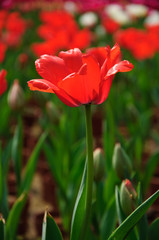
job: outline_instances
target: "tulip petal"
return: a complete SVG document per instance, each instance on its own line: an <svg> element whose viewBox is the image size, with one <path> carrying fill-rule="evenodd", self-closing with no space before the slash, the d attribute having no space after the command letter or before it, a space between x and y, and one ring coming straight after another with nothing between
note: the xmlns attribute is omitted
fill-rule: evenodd
<svg viewBox="0 0 159 240"><path fill-rule="evenodd" d="M64 90L60 89L60 90L56 92L57 97L65 104L68 106L73 107L77 107L81 105L81 103L72 97L69 96Z"/></svg>
<svg viewBox="0 0 159 240"><path fill-rule="evenodd" d="M120 61L121 57L121 55L120 48L118 44L115 44L113 48L111 50L109 46L107 48L107 53L108 51L107 57L104 62L101 68L101 78L103 79L106 74L110 68Z"/></svg>
<svg viewBox="0 0 159 240"><path fill-rule="evenodd" d="M28 82L28 87L29 85L30 90L37 91L35 90L39 91L51 93L55 93L61 101L65 103L67 105L71 107L76 107L80 105L80 103L75 100L65 93L66 92L58 88L54 85L46 80L42 79L33 79Z"/></svg>
<svg viewBox="0 0 159 240"><path fill-rule="evenodd" d="M39 91L46 92L54 93L54 90L58 90L58 88L54 85L48 81L43 79L35 79L28 81L28 85L30 89L31 90L35 91L35 90Z"/></svg>
<svg viewBox="0 0 159 240"><path fill-rule="evenodd" d="M68 75L68 70L64 62L64 60L58 57L49 55L42 55L40 59L36 60L35 64L36 66L37 71L43 78L44 79L56 85L58 81L62 79Z"/></svg>
<svg viewBox="0 0 159 240"><path fill-rule="evenodd" d="M94 101L95 98L99 91L100 75L100 71L99 66L97 62L92 56L88 55L87 55L83 57L84 66L86 66L85 64L87 64L87 67L86 73L84 76L82 70L82 75L76 74L78 73L71 74L64 79L58 83L59 88L64 90L67 94L78 102L82 104L87 104L93 101Z"/></svg>
<svg viewBox="0 0 159 240"><path fill-rule="evenodd" d="M95 48L91 48L87 50L87 53L95 57L97 60L100 66L100 68L103 64L108 55L108 49L105 47L99 47Z"/></svg>
<svg viewBox="0 0 159 240"><path fill-rule="evenodd" d="M80 69L83 64L82 59L82 54L80 50L81 49L75 48L73 49L72 49L68 51L62 51L59 53L59 57L63 59L66 65L70 72L71 73L76 72Z"/></svg>
<svg viewBox="0 0 159 240"><path fill-rule="evenodd" d="M121 53L119 45L116 43L110 51L110 59L109 60L111 65L113 65L120 61L121 59Z"/></svg>
<svg viewBox="0 0 159 240"><path fill-rule="evenodd" d="M133 68L133 64L126 60L122 61L116 64L111 68L109 70L106 75L107 78L108 76L116 74L118 72L127 72L132 70Z"/></svg>
<svg viewBox="0 0 159 240"><path fill-rule="evenodd" d="M94 103L95 104L100 104L104 102L107 98L109 94L110 89L112 84L113 78L113 76L111 76L107 78L107 80L101 82L100 87L100 89L98 97Z"/></svg>

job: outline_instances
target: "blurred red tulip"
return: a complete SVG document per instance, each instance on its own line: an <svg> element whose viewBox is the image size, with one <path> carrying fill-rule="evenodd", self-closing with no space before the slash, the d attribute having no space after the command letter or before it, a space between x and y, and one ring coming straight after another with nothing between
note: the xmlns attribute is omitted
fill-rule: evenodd
<svg viewBox="0 0 159 240"><path fill-rule="evenodd" d="M88 54L84 54L77 48L64 52L63 51L59 53L59 57L47 55L42 55L40 59L36 60L35 64L38 72L44 79L34 79L28 82L28 84L31 90L36 90L46 92L55 93L60 99L63 102L67 105L72 107L76 107L85 104L100 104L104 102L108 96L114 75L118 72L126 72L132 70L133 66L131 63L125 60L123 61L119 61L121 54L119 46L116 44L111 50L110 47L102 47L99 52L98 49L99 48L93 49L93 54L91 54L92 49ZM100 59L100 63L99 65L98 59ZM95 57L97 52L97 58Z"/></svg>
<svg viewBox="0 0 159 240"><path fill-rule="evenodd" d="M2 69L0 72L0 96L6 91L7 87L7 82L5 78L6 74L7 74L6 70Z"/></svg>
<svg viewBox="0 0 159 240"><path fill-rule="evenodd" d="M40 18L44 23L38 29L38 34L41 38L45 40L45 42L32 44L32 46L31 47L35 55L39 56L43 54L57 54L59 51L77 47L78 48L83 49L89 46L91 41L91 32L87 29L81 29L83 30L78 29L78 26L76 22L71 14L64 11L54 11L52 12L43 12L40 14Z"/></svg>
<svg viewBox="0 0 159 240"><path fill-rule="evenodd" d="M151 40L152 45L155 46L156 51L159 51L159 24L155 24L157 25L147 26L146 26L149 36Z"/></svg>
<svg viewBox="0 0 159 240"><path fill-rule="evenodd" d="M3 62L3 61L5 57L5 53L7 49L7 47L5 43L1 42L0 43L0 63Z"/></svg>
<svg viewBox="0 0 159 240"><path fill-rule="evenodd" d="M142 60L153 57L156 51L155 45L153 44L152 43L152 39L150 35L150 34L147 33L147 31L139 29L133 28L129 28L125 30L119 30L115 36L115 41L117 42L123 47L131 51L132 55L138 60Z"/></svg>
<svg viewBox="0 0 159 240"><path fill-rule="evenodd" d="M120 28L120 24L115 21L112 19L108 17L104 17L102 21L102 25L103 25L107 32L111 34L118 30Z"/></svg>
<svg viewBox="0 0 159 240"><path fill-rule="evenodd" d="M5 10L1 10L0 13L0 35L3 42L8 46L14 47L18 46L22 39L22 36L26 30L27 25L25 20L22 18L18 12L12 12L10 13Z"/></svg>

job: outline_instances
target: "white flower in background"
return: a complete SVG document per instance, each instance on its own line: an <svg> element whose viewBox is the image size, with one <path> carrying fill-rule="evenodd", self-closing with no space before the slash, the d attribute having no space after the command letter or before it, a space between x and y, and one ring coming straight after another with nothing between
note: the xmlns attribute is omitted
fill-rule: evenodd
<svg viewBox="0 0 159 240"><path fill-rule="evenodd" d="M159 11L155 10L152 10L145 20L145 24L150 26L157 25L159 24Z"/></svg>
<svg viewBox="0 0 159 240"><path fill-rule="evenodd" d="M71 1L66 1L64 4L64 9L68 12L72 13L76 13L78 10L76 3L75 3Z"/></svg>
<svg viewBox="0 0 159 240"><path fill-rule="evenodd" d="M93 12L88 12L83 14L82 14L79 19L80 24L84 27L91 27L95 25L97 23L98 19L97 15Z"/></svg>
<svg viewBox="0 0 159 240"><path fill-rule="evenodd" d="M121 25L129 24L131 23L131 19L128 13L125 11L123 9L119 4L108 4L110 5L106 6L105 11L108 16L115 21Z"/></svg>
<svg viewBox="0 0 159 240"><path fill-rule="evenodd" d="M140 4L129 4L126 6L126 10L130 16L135 17L143 17L147 15L148 11L148 7L144 5Z"/></svg>

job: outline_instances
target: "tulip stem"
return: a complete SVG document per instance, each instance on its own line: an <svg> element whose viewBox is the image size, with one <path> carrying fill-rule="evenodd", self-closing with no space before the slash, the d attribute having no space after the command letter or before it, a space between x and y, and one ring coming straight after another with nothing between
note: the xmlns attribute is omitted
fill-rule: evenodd
<svg viewBox="0 0 159 240"><path fill-rule="evenodd" d="M92 105L87 105L85 106L86 124L86 135L87 153L87 159L86 157L87 165L87 170L86 189L86 193L85 212L85 216L82 229L81 230L80 238L81 240L85 240L86 238L86 236L89 225L91 214L92 199L93 185L93 145L92 125L91 106Z"/></svg>

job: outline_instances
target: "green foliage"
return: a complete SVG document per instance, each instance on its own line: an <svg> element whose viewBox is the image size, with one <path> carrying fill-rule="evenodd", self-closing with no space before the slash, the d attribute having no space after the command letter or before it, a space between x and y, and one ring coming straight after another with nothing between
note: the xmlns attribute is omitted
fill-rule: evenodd
<svg viewBox="0 0 159 240"><path fill-rule="evenodd" d="M6 223L6 227L5 236L7 240L14 240L16 235L16 232L20 218L21 213L24 206L26 202L27 196L27 192L26 194L25 192L21 194L14 204L10 212Z"/></svg>
<svg viewBox="0 0 159 240"><path fill-rule="evenodd" d="M62 235L56 223L51 215L46 211L44 217L42 231L42 240L52 240L50 239L59 240L63 240Z"/></svg>
<svg viewBox="0 0 159 240"><path fill-rule="evenodd" d="M80 239L80 234L83 227L83 225L85 214L85 210L86 192L86 165L83 172L83 175L81 183L77 197L72 218L71 229L71 235L70 239L72 240L75 239Z"/></svg>
<svg viewBox="0 0 159 240"><path fill-rule="evenodd" d="M129 215L111 235L108 240L123 240L127 235L130 231L137 223L145 213L147 210L159 196L159 190L156 192L149 198L144 202L137 208L134 211L134 212Z"/></svg>
<svg viewBox="0 0 159 240"><path fill-rule="evenodd" d="M26 166L25 173L23 178L22 181L20 188L20 194L24 192L28 192L30 188L30 186L32 182L33 177L35 172L36 166L38 159L39 154L45 139L47 135L47 133L44 133L40 138L30 157Z"/></svg>

